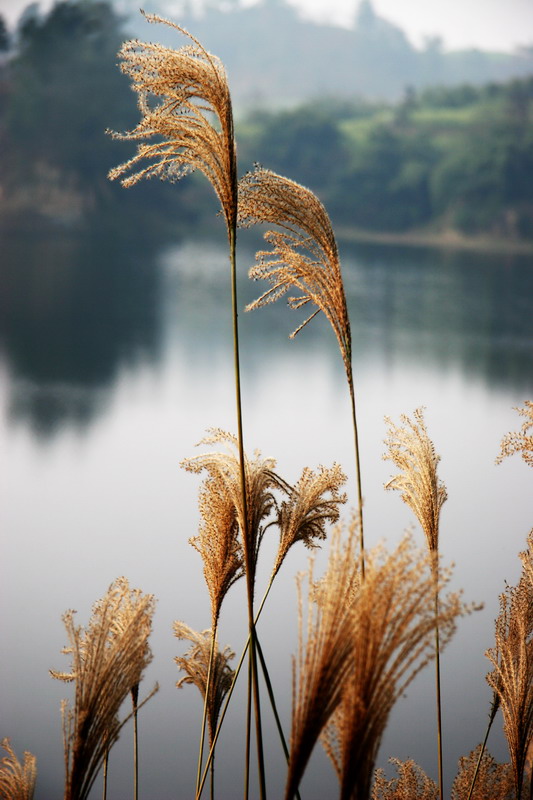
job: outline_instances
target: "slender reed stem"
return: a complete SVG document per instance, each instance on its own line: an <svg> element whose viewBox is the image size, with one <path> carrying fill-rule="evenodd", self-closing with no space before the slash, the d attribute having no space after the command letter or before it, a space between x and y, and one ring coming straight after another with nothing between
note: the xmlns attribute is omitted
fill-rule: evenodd
<svg viewBox="0 0 533 800"><path fill-rule="evenodd" d="M214 658L217 627L216 623L213 627L210 654L209 659L204 698L204 702L201 729L199 749L197 771L196 790L197 794L201 778L203 754L205 738L205 733L207 725L207 713L209 698L209 694L211 686L211 678L213 662Z"/></svg>
<svg viewBox="0 0 533 800"><path fill-rule="evenodd" d="M250 552L250 543L245 468L242 417L242 410L240 373L237 294L236 279L236 217L228 227L230 254L234 355L237 423L243 512L243 544L246 574L250 647L250 655L251 669L249 677L251 681L255 715L260 796L260 800L266 800L266 787L262 735L256 653L256 639L253 609L253 596L255 568L253 562L255 555Z"/></svg>
<svg viewBox="0 0 533 800"><path fill-rule="evenodd" d="M107 800L107 782L108 766L109 752L106 748L103 764L103 791L102 796L103 800Z"/></svg>
<svg viewBox="0 0 533 800"><path fill-rule="evenodd" d="M138 701L139 685L137 682L131 689L131 693L133 709L133 722L134 734L133 738L134 746L133 756L134 764L134 800L138 800L138 712Z"/></svg>
<svg viewBox="0 0 533 800"><path fill-rule="evenodd" d="M248 665L247 705L246 708L246 735L245 752L246 756L245 761L244 800L248 800L249 792L250 753L251 731L251 709L252 699L251 688L252 684L251 675L251 661L249 658Z"/></svg>
<svg viewBox="0 0 533 800"><path fill-rule="evenodd" d="M262 649L258 638L257 641L257 652L260 660L263 673L272 708L279 734L282 747L288 764L290 755L286 742L276 704L272 685L270 679L268 670ZM298 788L295 794L297 800L301 800Z"/></svg>
<svg viewBox="0 0 533 800"><path fill-rule="evenodd" d="M355 454L358 506L359 531L360 553L360 564L362 581L365 577L364 537L363 520L363 504L361 475L359 446L358 431L356 414L355 393L353 379L350 368L350 373L348 377L351 404Z"/></svg>
<svg viewBox="0 0 533 800"><path fill-rule="evenodd" d="M438 767L439 799L444 800L443 785L443 765L442 742L442 727L441 704L440 658L439 629L438 618L439 620L439 605L438 574L437 567L434 568L435 584L435 652L436 656L435 660L436 698L437 722Z"/></svg>
<svg viewBox="0 0 533 800"><path fill-rule="evenodd" d="M489 717L489 721L476 766L468 794L466 800L471 800L472 795L478 775L480 767L492 725L499 707L499 697L495 691L493 695Z"/></svg>
<svg viewBox="0 0 533 800"><path fill-rule="evenodd" d="M203 772L201 781L196 793L196 800L200 797L204 786L210 764L214 755L214 751L231 698L236 683L250 644L250 636L249 636L244 647L237 665L235 669L231 686L227 693L210 749ZM255 620L256 625L260 616L273 583L275 575L272 575L257 612Z"/></svg>

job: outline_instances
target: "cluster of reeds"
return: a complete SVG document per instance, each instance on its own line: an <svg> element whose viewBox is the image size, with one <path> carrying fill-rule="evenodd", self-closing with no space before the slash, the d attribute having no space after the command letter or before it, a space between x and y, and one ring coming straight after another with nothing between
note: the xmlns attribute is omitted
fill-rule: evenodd
<svg viewBox="0 0 533 800"><path fill-rule="evenodd" d="M440 654L454 633L458 617L474 608L463 603L458 593L444 593L452 572L442 567L439 556L440 512L448 493L437 472L439 462L420 408L396 425L387 418L386 457L398 470L385 486L399 491L422 527L428 548L418 548L408 533L394 550L381 545L368 550L363 533L363 504L349 318L337 244L325 207L309 189L259 166L238 181L231 97L222 63L181 27L149 14L148 21L169 24L188 41L180 50L134 41L125 43L120 52L122 70L130 77L138 97L141 120L132 131L114 136L140 141L136 155L109 173L127 186L152 176L174 181L196 169L208 178L218 197L228 234L236 406L236 436L214 427L200 443L204 450L182 462L185 469L204 476L199 495L200 527L189 543L200 553L211 609L211 627L198 633L183 622L173 624L176 638L190 642L190 648L175 660L183 674L176 686L192 683L199 689L204 704L194 796L200 798L209 773L211 798L215 796L214 751L236 681L248 653L244 798L250 794L251 716L254 711L259 797L267 797L267 760L263 747L259 666L287 758L285 800L299 797L299 786L317 742L321 741L338 777L340 800L435 800L444 797L441 710ZM339 345L349 389L356 473L356 508L348 522L339 520L346 477L338 464L313 470L306 465L295 484L279 476L275 459L247 455L244 445L236 275L236 228L267 223L267 249L259 252L249 277L270 282L270 288L247 307L251 311L290 293L287 303L296 310L309 304L314 310L292 335L299 333L319 311L329 320ZM74 684L74 702L62 705L65 764L65 800L86 799L101 768L105 795L107 758L126 721L133 715L136 726L140 683L151 656L149 641L155 598L130 589L127 579L119 578L95 606L88 627L76 626L72 610L63 616L72 660L70 672L51 672L54 678ZM521 798L533 792L527 762L533 739L533 532L522 555L523 571L519 584L502 594L494 647L487 654L493 667L487 678L494 692L490 722L501 707L512 763L498 765L485 750L485 742L461 760L451 794L453 800ZM293 664L293 697L290 739L286 742L257 628L258 619L289 550L299 542L313 551L333 532L325 575L315 578L313 557L307 573L298 577L299 641ZM393 705L419 672L432 660L436 666L438 784L416 762L392 760L399 777L389 778L374 766ZM244 577L249 635L235 668L230 667L233 651L218 646L218 626L227 593ZM35 759L27 753L21 766L7 740L2 742L8 754L0 766L0 789L2 798L31 798L35 781ZM277 530L279 545L260 604L256 602L257 561L264 536L267 530ZM531 466L533 402L519 412L528 418L521 432L504 437L501 457L519 451ZM134 732L134 795L137 799L137 736ZM130 695L133 710L120 720L121 706Z"/></svg>

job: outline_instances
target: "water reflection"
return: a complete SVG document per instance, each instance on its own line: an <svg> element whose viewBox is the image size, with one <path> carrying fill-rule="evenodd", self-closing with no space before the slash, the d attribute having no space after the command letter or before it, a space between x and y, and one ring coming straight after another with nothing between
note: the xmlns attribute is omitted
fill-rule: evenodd
<svg viewBox="0 0 533 800"><path fill-rule="evenodd" d="M195 694L175 691L177 643L172 639L171 620L182 619L198 630L209 625L209 602L197 553L186 543L198 526L196 478L177 469L210 424L235 430L227 255L222 232L216 242L192 240L151 253L117 244L50 239L3 242L0 327L4 360L2 450L9 464L3 513L2 575L2 635L6 656L1 665L2 735L11 736L18 753L29 748L40 759L37 800L61 796L62 766L59 701L66 692L48 678L48 669L64 667L62 611L78 607L80 624L113 579L122 574L158 599L148 690L157 678L163 688L143 714L143 794L162 800L189 796L194 780L199 702ZM450 498L443 512L442 548L446 562L457 561L457 585L465 588L467 600L486 601L486 611L464 621L443 662L447 696L445 741L448 780L460 756L472 749L483 735L490 694L484 680L484 651L492 642L492 625L505 579L514 583L531 520L529 473L517 458L496 469L493 463L502 434L518 425L513 407L532 395L532 270L528 258L360 246L341 247L352 322L360 419L365 507L369 543L397 538L411 519L405 506L381 488L391 471L381 459L385 412L394 417L425 403L428 425L439 451ZM280 303L241 317L246 446L277 458L280 474L294 482L304 468L339 461L349 475L348 490L352 495L353 460L345 380L336 342L326 321L317 317L292 343L285 338L298 325L298 315ZM261 619L261 637L287 724L290 711L290 664L296 638L294 574L306 566L306 552L293 549ZM412 756L434 775L432 675L427 671L391 720L380 758ZM245 699L239 699L219 756L219 797L239 795ZM220 641L238 651L244 637L245 603L237 585L224 603ZM335 778L319 753L307 783L309 798L336 796ZM125 734L112 761L113 796L122 797L130 781L129 737ZM239 270L244 277L258 242L241 235ZM276 543L264 540L258 579L264 588ZM268 787L274 797L282 794L284 771L281 754ZM242 279L241 304L255 297L262 287ZM269 719L269 756L280 751ZM73 442L72 430L84 430L83 443ZM506 757L500 736L495 756ZM318 553L317 575L327 551Z"/></svg>
<svg viewBox="0 0 533 800"><path fill-rule="evenodd" d="M26 421L39 436L48 437L68 422L82 430L106 408L119 370L159 359L162 330L161 264L179 264L172 285L180 315L194 333L196 359L200 349L210 353L222 344L219 339L213 341L211 321L218 315L228 316L229 303L225 302L227 259L223 244L188 244L169 249L162 259L136 245L134 250L109 240L58 237L7 239L3 244L0 307L0 334L11 378L9 412L13 420ZM469 375L526 391L533 362L530 299L533 293L533 273L529 256L354 245L342 248L344 274L352 321L356 361L379 360L391 364L398 359L430 364L441 369L457 368ZM259 347L280 312L278 307L255 314L247 332L252 348ZM255 243L245 238L240 256L242 276L253 260ZM323 326L313 323L304 335L322 348ZM241 291L244 304L260 289L243 279ZM279 324L289 332L298 322L286 317ZM250 358L251 370L257 361Z"/></svg>
<svg viewBox="0 0 533 800"><path fill-rule="evenodd" d="M121 248L109 240L72 238L57 236L6 238L2 245L3 255L0 276L0 335L5 358L12 377L9 413L13 420L26 421L39 436L48 437L68 423L82 430L105 408L107 399L120 369L146 361L157 362L161 332L159 309L159 274L153 263L153 254L137 249L133 251Z"/></svg>

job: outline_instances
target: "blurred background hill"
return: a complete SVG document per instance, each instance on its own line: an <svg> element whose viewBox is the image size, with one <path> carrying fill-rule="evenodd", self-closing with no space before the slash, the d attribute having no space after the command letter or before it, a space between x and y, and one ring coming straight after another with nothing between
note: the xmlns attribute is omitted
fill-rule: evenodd
<svg viewBox="0 0 533 800"><path fill-rule="evenodd" d="M347 229L399 233L423 231L483 235L518 241L533 239L533 42L512 53L447 49L442 39L432 36L417 48L401 28L378 15L370 0L354 2L352 28L309 21L284 0L262 0L250 6L235 0L209 0L199 8L198 3L149 0L144 9L168 16L189 30L226 65L235 106L241 174L256 161L310 186L326 204L335 224ZM138 119L135 98L116 66L116 52L124 38L136 37L178 47L185 42L171 27L149 25L129 1L113 4L99 0L67 0L41 10L37 4L28 5L16 20L0 10L0 227L53 225L76 229L93 224L121 227L124 220L140 219L156 235L175 235L192 224L206 224L215 211L209 187L197 176L187 179L177 192L173 186L147 183L126 191L106 181L107 169L132 155L132 144L113 142L104 131L130 129Z"/></svg>

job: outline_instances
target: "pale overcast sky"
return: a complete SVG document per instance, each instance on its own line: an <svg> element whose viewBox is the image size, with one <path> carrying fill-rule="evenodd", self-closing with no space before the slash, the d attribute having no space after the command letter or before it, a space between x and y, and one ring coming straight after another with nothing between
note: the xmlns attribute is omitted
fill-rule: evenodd
<svg viewBox="0 0 533 800"><path fill-rule="evenodd" d="M426 36L441 36L448 48L477 47L484 49L514 50L517 46L533 44L533 0L442 0L435 2L428 0L372 0L378 14L402 27L415 44L421 44ZM300 9L309 17L320 21L343 24L349 24L358 6L359 0L286 0ZM27 0L0 0L0 12L12 23L27 4ZM131 0L132 7L142 6L142 0ZM45 0L40 5L43 10L51 5L50 0ZM248 4L255 0L244 0Z"/></svg>

